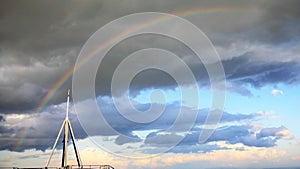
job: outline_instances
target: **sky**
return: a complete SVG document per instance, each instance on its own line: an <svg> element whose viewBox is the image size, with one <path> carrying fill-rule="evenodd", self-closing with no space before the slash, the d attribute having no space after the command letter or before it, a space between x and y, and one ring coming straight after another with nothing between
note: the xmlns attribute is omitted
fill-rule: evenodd
<svg viewBox="0 0 300 169"><path fill-rule="evenodd" d="M145 169L160 168L255 168L300 167L300 131L299 127L300 73L300 1L294 0L242 0L238 1L230 0L172 0L158 1L118 0L60 1L56 0L32 1L3 0L0 8L0 167L44 167L49 156L54 142L65 116L66 106L67 90L71 88L70 118L83 164L109 164L117 168L141 168ZM188 35L195 28L201 31L206 39L197 39L200 35L188 36L191 45L200 47L200 51L204 53L214 49L218 57L217 61L205 56L202 61L191 46L176 38L154 33L137 34L124 39L120 36L114 36L115 44L105 54L101 63L93 62L101 57L100 53L105 47L97 50L89 60L76 67L79 58L102 40L128 28L132 22L120 22L120 18L131 14L152 12L173 14L184 19L187 27L181 28L179 24L165 20L143 25L142 29L160 28L169 34ZM60 166L62 143L60 140L49 166ZM212 77L209 71L221 66L225 79ZM68 164L77 164L71 142L69 148ZM129 79L127 75L137 67L149 66L145 70L137 72ZM80 74L82 69L88 69L96 64L96 72ZM94 88L84 86L88 77L94 77L92 84ZM108 28L108 34L94 33L101 28ZM203 133L210 133L206 139L200 139ZM131 35L136 29L120 35ZM215 99L217 107L223 109L213 109ZM166 27L162 27L165 23L174 24ZM207 41L210 49L204 47ZM180 59L168 59L172 56ZM159 70L158 66L166 68ZM117 69L123 65L123 69Z"/></svg>

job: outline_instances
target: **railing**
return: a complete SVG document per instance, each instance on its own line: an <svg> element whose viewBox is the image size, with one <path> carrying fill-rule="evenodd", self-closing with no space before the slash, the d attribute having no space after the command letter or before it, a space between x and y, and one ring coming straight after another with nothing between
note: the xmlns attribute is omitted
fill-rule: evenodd
<svg viewBox="0 0 300 169"><path fill-rule="evenodd" d="M109 165L83 165L79 167L78 165L69 165L65 167L48 167L38 168L34 168L28 167L30 168L25 168L13 167L13 169L113 169L115 168Z"/></svg>
<svg viewBox="0 0 300 169"><path fill-rule="evenodd" d="M109 165L83 165L79 167L80 166L74 165L70 165L72 166L68 166L68 169L113 169L115 168Z"/></svg>

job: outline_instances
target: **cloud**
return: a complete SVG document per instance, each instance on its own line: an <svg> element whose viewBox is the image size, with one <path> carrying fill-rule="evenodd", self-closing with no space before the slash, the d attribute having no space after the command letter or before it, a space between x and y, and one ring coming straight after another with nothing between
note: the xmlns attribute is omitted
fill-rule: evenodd
<svg viewBox="0 0 300 169"><path fill-rule="evenodd" d="M236 92L246 96L252 95L247 85L259 87L271 84L281 83L290 84L299 83L299 77L297 73L299 69L299 61L296 48L299 40L299 22L298 2L290 0L283 2L277 0L251 3L245 1L237 2L231 0L222 3L193 1L187 3L179 1L155 1L151 3L134 0L126 1L117 6L121 2L111 1L90 1L84 4L80 1L74 1L71 8L69 3L58 1L52 1L38 2L29 0L25 3L17 1L4 1L0 11L1 19L0 62L0 112L5 113L20 111L17 113L29 113L21 110L31 110L35 108L51 88L73 65L80 49L89 36L102 26L111 21L125 15L137 12L154 11L171 13L173 12L198 8L209 9L224 9L224 11L213 11L206 15L196 13L185 17L205 32L219 51L225 68L227 80L231 85L228 89L232 92ZM207 74L203 66L188 48L179 42L165 37L151 35L143 37L139 36L128 39L114 47L108 54L99 70L96 81L96 86L97 95L109 95L111 78L114 70L123 57L137 50L152 47L157 47L172 51L184 60L194 73L199 83L209 84ZM136 77L131 86L131 91L134 96L142 90L148 88L171 88L176 87L175 81L169 76L159 71L148 71ZM54 104L59 104L65 101L66 90L72 85L69 78L64 86L60 88L49 101L49 105ZM55 10L55 14L49 15Z"/></svg>
<svg viewBox="0 0 300 169"><path fill-rule="evenodd" d="M0 115L0 122L4 122L5 120L4 116Z"/></svg>
<svg viewBox="0 0 300 169"><path fill-rule="evenodd" d="M283 150L263 148L245 147L239 144L234 145L230 145L222 142L215 145L224 148L217 151L212 151L204 153L199 152L195 153L171 153L163 154L149 158L137 158L130 160L126 158L113 155L104 151L96 146L88 139L85 139L80 141L78 145L87 145L89 146L80 148L80 154L83 164L99 164L99 159L101 159L101 164L107 164L111 165L115 168L142 168L147 169L164 168L168 169L177 168L183 168L198 169L200 165L203 168L230 168L234 167L239 168L247 168L254 165L260 168L266 168L291 165L296 167L299 159L293 159L294 156ZM45 152L37 151L27 151L23 153L10 152L10 155L16 158L14 165L16 166L31 167L33 163L37 166L44 166L50 152L50 149ZM61 151L56 151L50 164L52 166L56 166L60 164L61 158ZM73 158L70 154L68 164L76 164L76 159ZM243 151L239 151L235 149L239 147L246 149ZM1 162L5 165L7 161Z"/></svg>
<svg viewBox="0 0 300 169"><path fill-rule="evenodd" d="M116 138L115 143L118 145L122 145L127 143L138 142L142 141L142 139L135 135L132 135L131 133L130 137L125 137L124 135L120 135Z"/></svg>
<svg viewBox="0 0 300 169"><path fill-rule="evenodd" d="M256 59L255 54L250 52L234 58L224 61L223 63L226 75L226 79L230 81L239 86L243 86L244 85L249 84L254 87L259 88L266 85L275 84L280 83L291 84L299 82L299 76L295 72L300 69L300 65L295 61L285 62L275 61L275 62Z"/></svg>
<svg viewBox="0 0 300 169"><path fill-rule="evenodd" d="M273 112L265 111L259 111L255 113L262 116L270 115L274 113Z"/></svg>
<svg viewBox="0 0 300 169"><path fill-rule="evenodd" d="M89 102L85 101L81 103L84 109L80 111L85 112L84 117L77 114L77 118L74 113L70 113L70 118L75 135L77 139L83 139L89 136L119 136L113 141L118 145L122 145L126 144L129 146L138 142L146 146L142 151L150 153L155 151L155 149L146 150L149 146L153 148L166 147L171 144L176 140L183 139L172 152L180 153L180 149L185 152L189 151L193 152L200 151L203 146L199 145L198 138L201 131L201 127L204 123L208 114L208 109L201 109L195 121L194 128L184 137L180 134L187 124L186 121L177 121L176 133L165 134L164 131L173 125L174 121L177 117L179 112L179 107L175 103L167 105L165 110L159 118L152 122L144 124L140 123L136 123L128 120L118 113L110 99L112 98L104 97L99 97L98 101L106 121L114 130L108 129L104 126L105 122L95 122L95 117L88 114L96 110L89 110ZM2 117L7 120L1 122L1 134L10 142L5 141L6 144L2 144L1 149L7 149L13 151L22 151L32 148L45 151L52 145L63 120L65 115L65 103L48 107L36 116L25 114L8 114ZM212 135L207 142L225 141L231 144L241 143L248 146L263 147L270 147L275 146L277 141L281 139L288 139L293 138L287 128L283 127L275 128L262 128L262 126L234 126L219 127ZM247 120L259 119L265 113L241 114L233 114L224 112L219 124L230 124L230 122L241 122ZM138 110L147 110L150 104L141 104L136 102L134 105ZM133 133L133 131L146 132L150 131L150 134L144 139ZM22 138L22 134L27 127L27 134L20 146L17 141ZM196 111L191 108L183 107L187 112ZM215 146L210 146L212 151L218 148ZM87 133L83 130L88 128L92 129ZM128 112L126 104L122 109ZM194 149L189 148L183 149L188 146L194 147ZM210 151L207 146L205 151ZM61 148L60 142L57 148ZM71 112L74 112L72 105ZM51 128L47 127L51 123ZM78 117L81 120L79 124ZM18 149L14 148L18 145ZM28 123L21 123L25 121Z"/></svg>
<svg viewBox="0 0 300 169"><path fill-rule="evenodd" d="M42 150L43 151L50 148L53 145L59 130L63 121L65 117L65 108L66 104L64 102L63 104L47 107L49 108L44 109L42 113L36 115L32 114L11 114L5 115L5 121L1 123L0 130L1 128L1 145L0 149L3 150L18 151L18 152L30 149ZM69 118L72 124L72 128L73 128L76 139L86 138L87 136L83 130L75 114L71 113ZM60 141L58 144L58 148L61 148L62 145Z"/></svg>
<svg viewBox="0 0 300 169"><path fill-rule="evenodd" d="M75 115L73 104L71 104L71 111L69 119L70 119L76 138L81 139L94 136L118 136L114 142L118 145L133 144L137 142L142 143L147 143L151 141L145 140L137 135L133 134L134 131L145 132L156 130L159 131L164 131L171 127L180 112L180 107L176 103L172 104L167 104L165 110L159 118L150 123L138 123L130 121L122 116L116 109L111 101L111 98L105 97L98 97L98 102L104 117L106 121L101 123L101 119L95 119L94 114L96 110L89 109L91 101L82 101L81 103L77 103L78 108L82 110ZM63 103L58 105L48 106L37 115L27 114L7 114L2 117L7 120L1 122L1 130L0 132L4 140L0 141L3 142L1 149L7 149L11 151L22 151L33 148L39 150L46 150L52 145L63 120L64 120L66 103ZM233 114L226 112L224 112L220 122L222 125L231 122L241 122L245 120L249 120L258 118L261 116L254 113L252 114ZM208 109L201 109L195 121L195 126L200 126L204 124L208 114ZM172 131L182 132L188 124L185 120L177 120L177 127ZM149 108L149 104L145 104L135 103L134 106L140 110L146 110ZM181 137L183 136L172 135L164 136L164 140L167 144L171 143L172 137ZM186 112L197 112L192 108L182 106L181 108L186 110ZM113 129L113 130L105 128L105 122L109 123ZM123 111L128 112L128 105L124 105ZM21 145L17 145L20 139L24 139ZM23 134L26 129L26 137L23 138ZM84 116L80 116L80 112L84 112ZM57 144L61 149L61 143ZM49 124L54 127L49 128ZM88 134L84 130L88 129ZM6 140L10 140L8 144ZM159 144L156 144L161 146L163 143ZM186 117L191 115L186 114Z"/></svg>
<svg viewBox="0 0 300 169"><path fill-rule="evenodd" d="M130 107L132 105L126 105L122 104L122 98L117 104L121 105L118 111L112 101L112 99L108 97L98 97L97 100L102 113L107 123L110 124L113 129L120 133L126 135L133 131L158 130L165 130L172 126L175 121L180 113L180 111L187 112L184 119L177 120L178 127L175 129L178 131L186 129L186 123L195 121L195 125L202 125L204 124L209 112L209 109L204 109L196 110L192 108L184 106L180 106L179 103L166 104L164 110L159 117L152 122L148 123L140 123L128 120L119 113L121 112L125 112L127 116L134 116L134 113L131 114L132 110ZM104 122L97 121L95 124L95 117L98 113L97 110L92 110L90 104L92 103L92 99L87 101L76 103L77 109L77 115L81 120L81 124L89 129L90 135L116 135L117 133L111 130L104 126ZM221 118L221 123L225 123L230 122L248 120L258 118L261 116L254 114L235 114L224 112ZM149 110L150 104L133 103L133 106L137 109L142 111ZM193 115L197 113L198 112L196 119L192 119ZM163 105L156 104L157 107L161 107ZM101 128L101 130L97 130L97 128ZM190 121L186 119L191 119Z"/></svg>
<svg viewBox="0 0 300 169"><path fill-rule="evenodd" d="M207 144L189 145L180 145L180 144L174 147L170 150L167 152L179 154L187 153L207 153L215 151L224 150L230 149L231 148L223 147L222 147L216 144Z"/></svg>
<svg viewBox="0 0 300 169"><path fill-rule="evenodd" d="M282 1L276 1L271 5L265 8L269 9L268 10L268 12L265 16L265 21L268 21L262 25L266 28L266 32L267 34L263 36L267 40L271 41L273 43L281 43L290 40L299 40L299 32L296 32L292 27L294 26L298 28L300 26L298 22L295 22L299 19L297 19L300 15L300 14L299 10L297 10L295 5L299 5L299 1L289 0L284 3L284 6ZM287 21L286 18L290 18Z"/></svg>
<svg viewBox="0 0 300 169"><path fill-rule="evenodd" d="M148 123L139 123L131 121L123 117L116 109L110 97L98 97L98 103L101 108L101 111L106 121L96 120L94 114L96 110L90 109L92 100L77 103L77 117L74 113L74 108L72 103L70 118L76 139L82 139L94 136L117 136L113 143L120 145L125 145L130 146L138 143L145 147L140 151L151 153L156 152L157 149L167 147L170 145L176 144L176 140L183 139L172 152L180 153L180 149L185 152L189 151L193 152L200 151L203 146L199 145L198 139L209 112L208 109L195 110L184 106L180 107L175 103L166 105L165 109L156 121ZM23 151L27 149L34 149L46 151L52 145L63 120L65 116L65 111L66 103L58 105L49 106L40 113L36 115L24 114L7 114L2 117L7 120L1 122L1 134L3 137L1 149L6 149L12 151ZM226 126L218 128L209 139L206 143L224 141L230 144L242 143L247 146L260 147L270 147L275 146L277 141L282 139L286 140L292 138L292 136L286 127L273 128L262 128L262 126L253 126L241 125L243 126L229 125L232 123L253 120L261 118L266 113L239 114L235 114L224 112L219 123ZM194 127L189 131L185 137L182 134L188 125L186 120L177 120L181 108L190 113L185 115L185 119L193 112L200 111L194 123ZM134 102L134 106L139 110L143 111L148 109L150 105ZM173 133L163 133L173 125L177 118L176 128L172 129ZM134 131L149 133L147 137L143 138ZM120 111L129 112L128 105L122 105ZM208 146L205 151L212 151L218 148L215 146ZM104 123L108 123L113 129L108 129ZM27 134L25 138L22 137L25 129ZM20 145L18 145L20 139L24 139ZM194 149L189 148L183 149L189 146L194 147ZM61 148L60 142L57 148ZM48 125L54 126L49 129ZM82 117L80 112L84 112Z"/></svg>
<svg viewBox="0 0 300 169"><path fill-rule="evenodd" d="M296 140L299 145L300 145L300 138L297 138Z"/></svg>
<svg viewBox="0 0 300 169"><path fill-rule="evenodd" d="M276 128L266 128L262 129L258 135L256 136L259 138L267 137L272 136L277 138L280 139L288 140L293 138L293 137L287 128L283 126Z"/></svg>
<svg viewBox="0 0 300 169"><path fill-rule="evenodd" d="M282 90L274 89L270 92L275 96L279 95L283 95L284 93Z"/></svg>
<svg viewBox="0 0 300 169"><path fill-rule="evenodd" d="M2 136L4 136L9 133L13 133L14 131L14 129L3 126L0 126L0 132Z"/></svg>
<svg viewBox="0 0 300 169"><path fill-rule="evenodd" d="M285 140L288 139L292 138L292 136L288 130L284 127L283 126L276 128L261 128L261 129L257 131L257 129L253 128L250 126L228 126L230 127L220 129L215 131L211 138L210 137L209 141L226 141L231 144L241 143L247 146L264 147L271 147L275 146L277 141L281 139Z"/></svg>
<svg viewBox="0 0 300 169"><path fill-rule="evenodd" d="M26 83L24 84L23 84L17 88L9 87L2 87L0 90L3 91L3 95L0 96L1 101L3 102L0 102L0 110L2 110L2 113L5 113L7 109L14 110L14 111L27 112L22 110L26 109L31 108L37 105L34 104L36 103L44 97L45 91L40 87L33 84Z"/></svg>
<svg viewBox="0 0 300 169"><path fill-rule="evenodd" d="M145 142L147 146L154 146L158 147L172 145L172 141L176 140L172 137L180 137L183 139L177 146L170 150L170 152L179 153L188 152L192 152L201 151L201 148L206 147L205 152L209 152L215 150L222 149L221 147L215 146L204 146L210 143L225 141L228 144L232 144L232 145L240 143L246 146L253 147L272 147L276 146L277 141L282 140L289 140L293 138L291 134L288 129L282 126L277 128L276 127L272 128L258 128L254 126L245 125L237 126L231 125L233 126L226 126L217 128L212 135L206 142L204 145L199 144L198 139L202 129L194 129L188 134L185 137L174 134L158 134L161 132L150 133L148 137ZM187 149L187 147L192 147L195 149ZM154 136L160 136L158 137L152 137ZM178 151L182 149L182 152Z"/></svg>

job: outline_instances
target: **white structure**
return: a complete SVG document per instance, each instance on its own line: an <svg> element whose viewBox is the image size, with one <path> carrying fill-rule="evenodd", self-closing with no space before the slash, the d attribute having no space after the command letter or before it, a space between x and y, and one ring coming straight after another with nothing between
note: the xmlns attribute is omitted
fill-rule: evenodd
<svg viewBox="0 0 300 169"><path fill-rule="evenodd" d="M61 163L61 167L66 167L68 166L67 161L68 143L68 135L70 130L70 133L74 149L77 161L78 167L81 167L82 165L81 159L80 158L79 153L76 146L74 134L72 129L71 124L68 118L69 104L70 94L70 90L68 90L67 104L66 113L66 117L62 124L62 125L56 139L52 149L52 151L46 165L47 168L49 164L52 157L58 141L62 133L63 128L64 129L63 146L63 151Z"/></svg>

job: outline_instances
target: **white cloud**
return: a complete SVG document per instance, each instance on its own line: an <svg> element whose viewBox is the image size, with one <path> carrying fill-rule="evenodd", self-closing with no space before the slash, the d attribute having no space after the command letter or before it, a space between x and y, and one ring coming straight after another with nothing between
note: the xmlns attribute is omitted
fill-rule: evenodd
<svg viewBox="0 0 300 169"><path fill-rule="evenodd" d="M282 90L274 89L270 92L275 96L279 95L283 95L284 93Z"/></svg>
<svg viewBox="0 0 300 169"><path fill-rule="evenodd" d="M267 111L259 111L255 114L263 116L264 115L269 115L274 113Z"/></svg>
<svg viewBox="0 0 300 169"><path fill-rule="evenodd" d="M143 168L147 169L164 168L180 168L184 165L190 168L199 168L199 165L204 168L215 167L234 167L239 167L246 168L250 166L254 163L261 167L281 165L286 165L290 162L295 164L298 160L287 160L292 158L292 156L289 156L286 151L270 149L266 148L248 147L241 144L236 144L232 145L225 142L215 143L220 146L228 148L228 149L214 151L206 153L199 153L179 154L167 153L156 156L149 158L140 158L130 159L124 158L110 154L96 147L87 139L86 139L79 142L81 146L84 144L90 147L80 148L80 153L82 160L84 164L99 164L99 160L103 164L109 164L117 168ZM70 164L76 164L76 162L73 155L70 155ZM58 154L57 159L59 165L60 157ZM244 149L242 151L236 150L240 148ZM282 158L283 155L287 158Z"/></svg>
<svg viewBox="0 0 300 169"><path fill-rule="evenodd" d="M89 139L84 139L77 142L81 159L84 165L95 164L93 165L108 164L116 168L142 168L146 169L165 168L167 169L172 168L182 168L182 166L189 166L189 168L194 169L199 168L199 164L201 168L230 167L236 167L247 168L254 164L260 167L270 167L281 165L294 165L298 164L299 158L295 158L293 155L289 155L287 151L266 148L248 147L241 144L236 144L232 145L225 142L218 142L217 145L228 148L228 149L219 150L206 153L175 154L171 153L162 154L151 158L140 158L130 159L114 155L106 152L98 147ZM51 150L46 150L45 152L31 149L21 153L19 152L7 152L9 155L6 161L0 161L1 166L9 164L20 167L40 167L45 165L45 163L49 156ZM59 166L61 158L62 150L57 150L54 155L50 163L50 166ZM68 155L68 164L72 165L76 165L75 155L70 144ZM5 152L1 151L0 155L4 155ZM237 150L239 149L243 149L243 151Z"/></svg>
<svg viewBox="0 0 300 169"><path fill-rule="evenodd" d="M297 142L300 146L300 137L296 139Z"/></svg>

